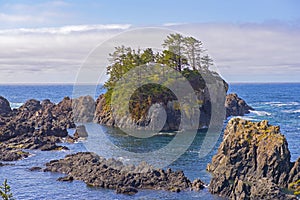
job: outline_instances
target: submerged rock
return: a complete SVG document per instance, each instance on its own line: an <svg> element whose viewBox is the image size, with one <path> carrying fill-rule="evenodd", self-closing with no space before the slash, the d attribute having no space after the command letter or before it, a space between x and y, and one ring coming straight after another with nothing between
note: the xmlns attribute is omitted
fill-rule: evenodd
<svg viewBox="0 0 300 200"><path fill-rule="evenodd" d="M213 177L209 187L211 193L216 194L234 199L295 199L295 196L290 196L282 192L280 188L287 188L289 182L291 166L290 159L290 153L288 149L288 145L285 137L281 134L279 126L269 126L268 121L252 122L236 118L229 121L224 134L223 141L220 146L216 155L212 158L212 162L207 166L207 170L212 173Z"/></svg>
<svg viewBox="0 0 300 200"><path fill-rule="evenodd" d="M68 155L63 159L50 161L46 166L45 171L58 172L67 174L67 177L71 176L76 180L81 180L88 184L86 185L111 189L115 189L117 193L133 194L137 193L137 189L145 189L164 190L176 192L189 189L198 190L204 188L204 184L201 180L197 180L192 183L184 174L182 171L178 171L174 172L170 169L166 170L160 169L155 169L144 162L137 166L130 165L132 166L125 165L120 161L113 159L106 159L93 153L85 152L83 153L79 153ZM61 179L65 181L65 178Z"/></svg>
<svg viewBox="0 0 300 200"><path fill-rule="evenodd" d="M116 191L117 194L122 194L133 195L139 192L138 191L138 190L132 187L120 187L122 188L117 188Z"/></svg>

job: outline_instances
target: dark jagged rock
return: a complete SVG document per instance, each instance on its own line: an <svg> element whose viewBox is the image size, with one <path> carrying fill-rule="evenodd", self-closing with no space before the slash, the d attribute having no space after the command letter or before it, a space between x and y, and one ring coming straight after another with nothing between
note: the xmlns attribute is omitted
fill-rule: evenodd
<svg viewBox="0 0 300 200"><path fill-rule="evenodd" d="M56 105L49 100L40 101L32 99L27 101L18 109L11 110L8 101L1 97L0 100L1 105L0 124L0 133L1 151L7 155L5 156L1 155L0 160L17 160L28 156L27 153L22 153L21 149L37 149L45 151L58 150L66 150L69 148L56 145L56 143L65 141L62 139L68 136L67 128L76 128L73 118L72 105L72 100L66 96L60 103ZM76 105L81 107L84 110L86 103L86 99L90 99L90 97L82 97L73 101L78 103ZM82 112L80 116L83 116Z"/></svg>
<svg viewBox="0 0 300 200"><path fill-rule="evenodd" d="M292 163L292 167L289 174L289 182L292 183L290 182L295 182L299 180L300 180L300 159L299 157L295 163Z"/></svg>
<svg viewBox="0 0 300 200"><path fill-rule="evenodd" d="M182 171L178 171L174 172L170 169L166 170L159 169L155 169L144 162L137 166L129 165L125 165L120 161L113 159L106 159L93 153L85 152L83 153L79 153L66 156L64 159L50 161L46 166L45 171L58 172L67 174L67 176L71 176L76 180L82 180L90 186L106 188L111 189L115 189L117 193L133 194L138 189L144 189L165 190L177 192L189 189L198 190L204 188L204 183L199 180L194 181L193 183L186 177Z"/></svg>
<svg viewBox="0 0 300 200"><path fill-rule="evenodd" d="M88 137L88 134L84 125L80 125L76 127L76 130L74 134L74 138L87 137Z"/></svg>
<svg viewBox="0 0 300 200"><path fill-rule="evenodd" d="M23 104L19 109L18 108L19 112L23 112L27 111L31 113L33 113L41 109L42 108L42 104L41 106L40 101L33 99L31 99L27 101L26 100L25 104Z"/></svg>
<svg viewBox="0 0 300 200"><path fill-rule="evenodd" d="M291 164L292 168L290 171L289 176L289 186L288 186L290 190L294 191L295 196L296 195L300 195L300 158L298 158L296 162Z"/></svg>
<svg viewBox="0 0 300 200"><path fill-rule="evenodd" d="M209 186L211 193L216 194L234 199L295 199L295 197L283 193L279 188L287 188L289 182L291 166L290 159L290 154L287 142L285 138L280 132L279 126L270 126L267 121L257 122L252 122L240 119L233 119L229 121L224 134L223 141L220 146L217 153L213 158L211 163L207 165L207 170L214 175Z"/></svg>
<svg viewBox="0 0 300 200"><path fill-rule="evenodd" d="M9 146L4 144L0 144L0 160L3 161L14 161L19 160L25 158L27 158L29 155L29 153L18 149L13 149L13 148Z"/></svg>
<svg viewBox="0 0 300 200"><path fill-rule="evenodd" d="M247 105L247 103L236 94L234 93L230 94L229 93L226 97L225 105L226 111L226 117L233 116L243 116L250 113L250 110L254 110L251 106Z"/></svg>
<svg viewBox="0 0 300 200"><path fill-rule="evenodd" d="M92 122L94 117L95 111L95 100L90 96L81 96L81 97L74 99L73 100L72 104L73 114L73 118L75 123L87 123Z"/></svg>
<svg viewBox="0 0 300 200"><path fill-rule="evenodd" d="M71 176L64 176L66 177L61 177L57 179L57 181L66 182L71 182L75 179Z"/></svg>
<svg viewBox="0 0 300 200"><path fill-rule="evenodd" d="M8 163L4 163L0 162L0 167L7 166L12 166L16 164Z"/></svg>
<svg viewBox="0 0 300 200"><path fill-rule="evenodd" d="M138 191L138 190L132 187L120 187L122 188L117 188L116 191L117 194L120 194L133 195L139 192Z"/></svg>
<svg viewBox="0 0 300 200"><path fill-rule="evenodd" d="M10 111L12 111L8 100L1 96L0 97L0 115L6 115L10 113L12 112Z"/></svg>
<svg viewBox="0 0 300 200"><path fill-rule="evenodd" d="M40 167L32 167L28 170L31 171L41 171L43 169Z"/></svg>

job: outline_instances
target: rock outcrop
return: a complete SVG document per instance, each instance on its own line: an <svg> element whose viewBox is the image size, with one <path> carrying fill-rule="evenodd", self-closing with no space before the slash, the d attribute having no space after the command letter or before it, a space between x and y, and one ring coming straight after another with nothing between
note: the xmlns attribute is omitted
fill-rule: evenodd
<svg viewBox="0 0 300 200"><path fill-rule="evenodd" d="M128 129L135 129L140 130L139 128L141 127L146 130L157 130L156 127L162 127L160 131L175 131L179 130L180 125L183 126L186 124L193 123L191 127L200 129L203 127L207 127L211 125L212 106L217 110L221 124L225 116L225 109L224 105L226 93L228 86L219 76L210 74L204 75L203 76L197 75L188 78L195 93L196 106L185 102L180 102L174 97L163 97L158 95L154 98L149 98L149 101L146 101L147 106L142 106L137 103L134 106L129 104L132 108L129 113L122 115L120 119L116 119L111 110L110 104L105 94L100 95L96 101L96 107L94 121L100 124ZM146 115L142 116L138 119L133 118L134 114L139 113L139 107L145 107ZM200 109L200 116L196 119L193 118L194 116ZM166 114L165 120L160 114L162 109ZM149 126L152 124L163 123L162 126ZM205 85L206 81L208 81L209 86ZM113 108L116 110L121 110L123 109ZM208 76L203 80L204 76ZM181 128L185 129L187 128L181 127Z"/></svg>
<svg viewBox="0 0 300 200"><path fill-rule="evenodd" d="M252 122L236 118L229 121L224 134L223 141L220 146L216 155L212 158L212 162L207 166L207 170L212 173L213 177L209 186L211 193L216 194L234 199L296 199L295 197L283 193L280 188L287 188L291 180L295 180L299 176L299 172L295 164L290 162L290 154L287 142L285 138L280 132L279 126L269 126L268 121Z"/></svg>
<svg viewBox="0 0 300 200"><path fill-rule="evenodd" d="M140 189L169 190L167 191L179 192L183 190L191 189L197 191L204 188L204 183L198 179L192 182L186 177L182 171L177 171L175 172L170 169L166 170L160 169L155 169L151 166L145 163L141 163L139 166L125 165L120 161L113 159L106 159L93 153L85 152L83 153L79 153L68 155L63 159L50 161L46 166L45 171L65 173L68 176L58 179L62 181L81 180L91 186L99 187L116 190L117 193L134 194Z"/></svg>
<svg viewBox="0 0 300 200"><path fill-rule="evenodd" d="M12 110L10 109L8 101L1 96L0 129L0 149L1 155L0 160L7 161L19 160L28 156L29 154L21 150L24 149L37 149L46 151L51 150L57 150L68 149L65 147L56 145L56 143L63 141L63 138L68 136L67 128L76 128L72 118L72 106L70 98L64 98L63 101L56 105L48 100L40 101L33 99L29 100L23 104L20 108Z"/></svg>
<svg viewBox="0 0 300 200"><path fill-rule="evenodd" d="M244 116L245 114L249 114L251 110L254 110L251 106L247 105L248 104L235 93L231 93L226 96L225 106L226 110L226 117L233 116Z"/></svg>
<svg viewBox="0 0 300 200"><path fill-rule="evenodd" d="M1 96L0 97L0 115L6 115L10 113L12 111L8 100Z"/></svg>

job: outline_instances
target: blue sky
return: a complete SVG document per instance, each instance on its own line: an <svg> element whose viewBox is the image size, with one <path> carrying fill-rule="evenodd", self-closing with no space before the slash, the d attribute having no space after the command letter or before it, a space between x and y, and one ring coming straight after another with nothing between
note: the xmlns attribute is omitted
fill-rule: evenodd
<svg viewBox="0 0 300 200"><path fill-rule="evenodd" d="M183 1L175 0L153 0L149 1L135 0L94 1L64 0L45 1L37 0L14 0L6 1L0 0L0 83L33 83L37 82L66 83L74 82L78 70L86 57L95 46L117 34L136 28L147 27L157 27L168 28L185 34L194 36L203 41L206 48L215 61L217 67L226 80L230 82L292 82L299 81L300 73L300 64L298 53L300 49L300 1L294 0L263 0L241 1L235 0L221 1L213 0L207 1L187 0Z"/></svg>
<svg viewBox="0 0 300 200"><path fill-rule="evenodd" d="M18 27L23 27L58 26L74 24L96 24L127 23L139 26L158 25L169 23L182 23L223 22L240 23L277 21L295 23L300 20L300 1L294 0L253 0L249 1L235 0L224 1L214 0L205 1L197 0L187 0L183 1L177 0L129 0L99 1L87 0L57 1L25 0L17 0L5 1L1 0L0 13L13 16L23 16L32 17L32 21L28 20L27 23L4 23L0 26L7 28Z"/></svg>

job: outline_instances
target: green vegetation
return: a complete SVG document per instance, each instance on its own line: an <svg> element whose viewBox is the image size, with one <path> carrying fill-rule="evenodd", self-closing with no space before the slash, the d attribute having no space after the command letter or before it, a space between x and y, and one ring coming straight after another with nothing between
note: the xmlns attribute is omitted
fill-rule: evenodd
<svg viewBox="0 0 300 200"><path fill-rule="evenodd" d="M289 184L289 189L291 189L294 193L294 195L300 195L300 179L295 182Z"/></svg>
<svg viewBox="0 0 300 200"><path fill-rule="evenodd" d="M130 90L128 91L120 91L118 94L115 90L116 84L127 72L140 66L157 65L150 70L156 70L155 76L149 77L141 77L141 73L135 72L136 74L129 78L136 81L143 80L148 80L155 83L160 77L164 77L167 72L173 76L167 76L163 86L156 84L147 84L134 91L129 104L129 109L133 118L137 121L143 118L152 104L157 103L163 103L165 106L170 101L176 100L176 97L168 87L176 82L181 81L184 76L190 83L194 90L200 92L205 88L205 82L202 76L204 74L213 76L217 74L209 71L209 67L213 65L213 61L208 55L204 55L205 51L202 46L202 42L192 37L184 37L179 34L170 34L164 41L162 47L165 49L161 52L155 52L152 48L134 50L130 47L121 46L115 47L115 51L108 56L110 56L109 60L111 64L107 68L107 73L110 77L108 81L103 85L107 90L105 96L106 102L104 109L108 111L110 110L111 98L113 93L116 98L121 97L125 92L129 92L133 88L133 84L127 82L122 84L126 85L123 90ZM181 77L174 73L172 74L171 70L175 70L176 72L181 74ZM163 69L161 65L168 67ZM119 108L118 111L122 112ZM188 109L185 109L188 113Z"/></svg>
<svg viewBox="0 0 300 200"><path fill-rule="evenodd" d="M13 196L10 190L11 190L9 185L7 183L7 179L5 179L3 183L0 187L0 194L3 200L13 200Z"/></svg>

